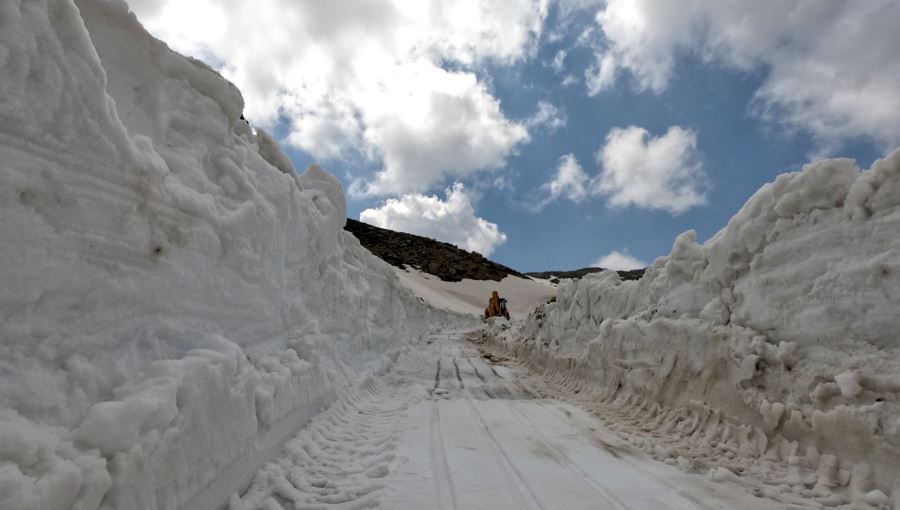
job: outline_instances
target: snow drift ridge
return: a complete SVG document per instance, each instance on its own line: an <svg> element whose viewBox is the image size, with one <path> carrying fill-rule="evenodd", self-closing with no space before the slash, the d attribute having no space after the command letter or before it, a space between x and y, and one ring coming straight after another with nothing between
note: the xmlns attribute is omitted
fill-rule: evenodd
<svg viewBox="0 0 900 510"><path fill-rule="evenodd" d="M834 503L832 487L850 483L854 504L864 507L865 492L878 487L900 504L900 324L896 310L900 294L900 152L898 148L864 172L848 159L820 160L762 187L718 234L700 246L692 230L676 238L670 255L657 259L639 281L623 281L611 271L560 284L555 302L540 306L518 329L486 331L487 338L522 356L600 384L610 399L636 406L634 413L646 413L647 420L695 439L713 435L716 447L758 459L767 456L813 471L810 481L775 479L763 472L767 484L778 485Z"/></svg>
<svg viewBox="0 0 900 510"><path fill-rule="evenodd" d="M249 481L257 465L348 382L385 366L400 346L458 317L429 309L398 283L390 267L363 250L352 236L342 233L347 210L340 182L315 166L299 177L268 134L253 131L241 117L244 102L236 88L200 62L177 55L144 31L122 1L13 0L0 7L0 215L0 315L0 507L21 509L168 508L209 508L226 504L229 492Z"/></svg>

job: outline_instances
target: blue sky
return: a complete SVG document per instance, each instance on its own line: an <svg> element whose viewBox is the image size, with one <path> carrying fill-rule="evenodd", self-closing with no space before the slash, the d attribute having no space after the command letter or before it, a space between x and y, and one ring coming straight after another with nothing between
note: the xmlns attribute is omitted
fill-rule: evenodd
<svg viewBox="0 0 900 510"><path fill-rule="evenodd" d="M438 238L486 253L494 260L523 271L584 268L615 252L631 257L606 258L608 265L646 263L668 253L676 235L693 227L702 241L717 232L760 186L816 157L853 157L863 170L900 141L900 104L900 42L892 35L900 17L897 2L874 0L863 5L832 1L738 5L659 0L553 1L458 2L459 12L428 2L334 2L328 10L312 2L283 2L277 17L226 8L211 0L191 5L217 19L260 17L261 46L234 43L228 28L179 25L184 4L129 2L149 29L177 49L214 63L244 91L250 122L275 133L300 172L315 161L339 177L348 191L348 215L384 226ZM551 192L561 162L568 164L574 178Z"/></svg>

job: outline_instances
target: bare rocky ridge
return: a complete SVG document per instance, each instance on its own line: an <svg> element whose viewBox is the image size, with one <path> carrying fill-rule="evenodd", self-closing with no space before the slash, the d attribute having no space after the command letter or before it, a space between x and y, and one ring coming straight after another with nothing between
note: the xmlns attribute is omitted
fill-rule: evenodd
<svg viewBox="0 0 900 510"><path fill-rule="evenodd" d="M534 272L524 273L528 276L539 279L579 279L588 274L601 272L607 270L603 268L590 267L569 271L554 271ZM640 280L646 269L635 269L633 270L618 270L617 273L622 280Z"/></svg>
<svg viewBox="0 0 900 510"><path fill-rule="evenodd" d="M500 281L508 275L523 276L522 274L510 268L489 260L478 253L464 250L453 245L421 236L380 228L348 218L344 228L355 236L366 249L390 264L400 268L411 266L438 277L445 281L457 282L464 279Z"/></svg>
<svg viewBox="0 0 900 510"><path fill-rule="evenodd" d="M606 270L601 268L585 268L572 271L557 271L521 273L485 258L477 252L464 250L454 245L425 237L381 228L348 218L344 228L355 236L363 246L375 255L392 265L402 268L410 266L438 277L444 281L457 282L463 279L500 281L508 275L541 279L560 278L578 279L587 274ZM623 280L638 280L643 275L644 269L617 272Z"/></svg>

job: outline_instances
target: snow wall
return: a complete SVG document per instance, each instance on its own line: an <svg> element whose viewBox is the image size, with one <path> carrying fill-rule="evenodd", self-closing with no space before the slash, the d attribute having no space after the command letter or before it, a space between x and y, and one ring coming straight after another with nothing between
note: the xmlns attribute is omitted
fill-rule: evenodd
<svg viewBox="0 0 900 510"><path fill-rule="evenodd" d="M692 230L676 238L670 255L656 260L640 281L621 281L614 271L603 272L560 284L555 301L539 307L523 323L504 331L493 324L482 339L543 365L601 384L612 398L631 399L648 410L648 421L666 408L674 422L683 420L689 432L718 421L727 428L719 444L733 443L734 450L755 455L773 454L820 471L819 492L851 474L856 492L878 486L900 505L900 218L900 148L862 172L850 159L819 160L762 187L714 238L699 246ZM838 464L829 456L828 466L816 465L827 455L837 456Z"/></svg>
<svg viewBox="0 0 900 510"><path fill-rule="evenodd" d="M342 386L385 368L403 345L415 341L431 327L459 323L461 317L428 308L401 285L389 266L368 253L342 228L347 214L343 190L337 179L315 166L300 177L274 141L262 131L254 132L242 118L243 100L237 89L204 64L177 54L143 30L122 1L12 0L0 4L0 324L0 509L211 508L226 506L231 493L248 482L261 462L274 454L295 430L330 402Z"/></svg>

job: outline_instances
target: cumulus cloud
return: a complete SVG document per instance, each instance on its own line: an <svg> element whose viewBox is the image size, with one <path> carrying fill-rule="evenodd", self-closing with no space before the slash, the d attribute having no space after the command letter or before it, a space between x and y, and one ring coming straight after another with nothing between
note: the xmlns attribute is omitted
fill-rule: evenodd
<svg viewBox="0 0 900 510"><path fill-rule="evenodd" d="M542 100L538 102L536 113L524 121L528 129L541 128L550 133L566 126L568 120L565 112L548 101Z"/></svg>
<svg viewBox="0 0 900 510"><path fill-rule="evenodd" d="M470 197L461 183L456 183L446 191L446 199L442 200L434 195L427 196L417 193L407 194L397 199L389 199L380 207L363 210L360 214L360 220L380 227L424 236L451 243L468 250L478 252L488 257L496 248L507 240L506 234L501 231L497 225L477 216Z"/></svg>
<svg viewBox="0 0 900 510"><path fill-rule="evenodd" d="M583 169L574 155L570 153L561 157L552 179L540 187L546 193L547 197L538 204L539 209L560 198L564 198L577 203L588 197L592 191L592 180Z"/></svg>
<svg viewBox="0 0 900 510"><path fill-rule="evenodd" d="M558 26L554 32L559 32L567 30L575 22L584 18L585 11L593 11L598 7L602 5L606 0L556 0L557 13L556 22Z"/></svg>
<svg viewBox="0 0 900 510"><path fill-rule="evenodd" d="M569 75L564 76L561 82L560 83L562 87L566 87L577 84L580 81L573 75L569 74Z"/></svg>
<svg viewBox="0 0 900 510"><path fill-rule="evenodd" d="M608 53L597 58L597 62L589 67L585 72L585 80L588 96L594 96L612 87L615 83L616 67L616 62L614 57Z"/></svg>
<svg viewBox="0 0 900 510"><path fill-rule="evenodd" d="M754 99L753 110L763 118L810 132L822 142L830 143L855 136L864 136L886 145L900 143L900 40L895 33L900 17L900 3L893 0L875 0L862 2L809 0L797 2L766 0L759 2L708 2L700 0L609 0L595 17L604 35L603 47L597 51L597 62L586 73L588 92L595 94L611 86L621 71L628 71L638 89L660 92L665 89L674 71L677 56L686 52L708 61L743 70L766 69L766 76Z"/></svg>
<svg viewBox="0 0 900 510"><path fill-rule="evenodd" d="M705 177L696 147L696 134L679 126L673 126L662 136L652 137L646 129L636 126L624 128L614 128L607 134L605 145L596 155L603 168L595 183L595 192L608 197L610 205L619 207L631 205L649 209L661 209L676 214L705 202Z"/></svg>
<svg viewBox="0 0 900 510"><path fill-rule="evenodd" d="M384 162L384 168L365 189L367 194L378 195L423 191L448 176L466 176L482 169L496 169L504 166L506 157L514 150L516 145L529 139L526 127L506 119L500 110L499 103L472 74L454 73L430 66L421 66L417 79L401 80L385 94L391 98L387 102L373 97L363 118L368 127L363 137ZM418 88L426 84L432 91L423 97Z"/></svg>
<svg viewBox="0 0 900 510"><path fill-rule="evenodd" d="M489 88L477 78L473 70L484 63L510 64L534 54L548 8L548 0L505 0L501 2L462 0L448 3L437 0L274 0L263 2L241 2L161 0L157 2L130 0L131 6L148 29L178 50L217 65L226 77L238 85L246 98L246 115L254 123L268 127L286 117L290 131L287 141L319 158L338 158L357 153L384 164L382 170L365 190L372 195L421 191L445 178L503 166L507 157L529 139L526 126L506 118Z"/></svg>
<svg viewBox="0 0 900 510"><path fill-rule="evenodd" d="M563 49L559 49L555 55L554 58L550 64L551 68L558 73L563 73L565 70L565 60L567 56L567 51Z"/></svg>
<svg viewBox="0 0 900 510"><path fill-rule="evenodd" d="M673 126L663 135L654 138L645 128L630 126L626 128L614 128L607 135L604 146L595 154L602 171L593 178L583 170L573 153L562 156L551 179L540 187L545 196L535 207L538 211L552 202L562 198L578 203L590 197L606 196L611 207L621 207L631 205L647 209L658 209L677 214L705 202L705 176L696 147L696 133L678 126Z"/></svg>
<svg viewBox="0 0 900 510"><path fill-rule="evenodd" d="M598 259L591 264L591 267L597 267L612 270L627 270L644 268L648 266L647 263L630 255L626 251L623 253L615 250L610 253Z"/></svg>

